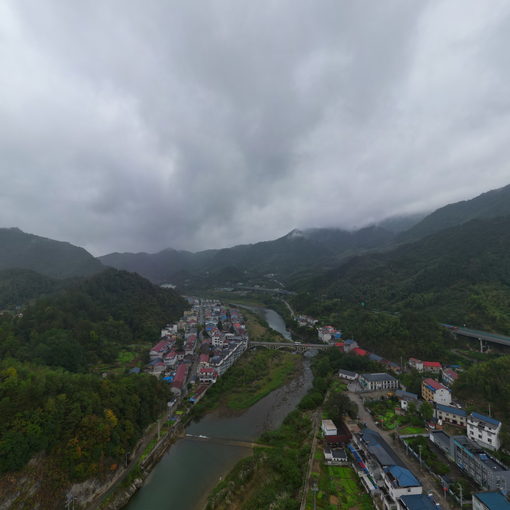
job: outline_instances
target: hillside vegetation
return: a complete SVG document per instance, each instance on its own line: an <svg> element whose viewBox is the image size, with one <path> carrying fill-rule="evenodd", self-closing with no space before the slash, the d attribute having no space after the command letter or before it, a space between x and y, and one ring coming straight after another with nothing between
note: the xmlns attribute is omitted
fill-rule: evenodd
<svg viewBox="0 0 510 510"><path fill-rule="evenodd" d="M343 308L357 306L372 310L395 312L409 311L426 313L437 320L455 323L467 323L473 327L502 331L510 331L510 217L487 220L476 220L435 234L417 242L399 247L390 252L356 257L335 269L312 281L300 284L303 294L295 302L305 305L308 298L308 307L327 308L329 299L340 299L339 306ZM311 297L312 293L322 296L322 305Z"/></svg>
<svg viewBox="0 0 510 510"><path fill-rule="evenodd" d="M5 269L0 271L0 309L14 309L23 305L34 299L42 296L51 294L64 287L71 284L71 280L60 280L43 275L27 269Z"/></svg>
<svg viewBox="0 0 510 510"><path fill-rule="evenodd" d="M460 225L474 219L488 219L510 215L510 185L490 191L472 199L450 204L438 209L410 228L398 236L399 241L409 241L419 239L431 234L451 227Z"/></svg>
<svg viewBox="0 0 510 510"><path fill-rule="evenodd" d="M89 276L101 271L105 268L100 262L84 249L65 242L61 242L31 234L25 233L16 228L0 228L0 270L17 268L33 270L43 275L55 278L68 278L78 276Z"/></svg>
<svg viewBox="0 0 510 510"><path fill-rule="evenodd" d="M106 474L122 464L147 425L159 417L166 407L168 387L150 375L109 374L105 378L91 371L98 362L111 361L131 342L145 343L157 341L161 326L180 317L188 303L172 290L160 289L136 274L109 269L87 279L76 281L70 286L25 307L21 316L7 313L0 315L0 412L0 475L0 494L21 494L16 507L49 509L63 506L65 491L71 483ZM37 462L27 464L35 455L39 455Z"/></svg>

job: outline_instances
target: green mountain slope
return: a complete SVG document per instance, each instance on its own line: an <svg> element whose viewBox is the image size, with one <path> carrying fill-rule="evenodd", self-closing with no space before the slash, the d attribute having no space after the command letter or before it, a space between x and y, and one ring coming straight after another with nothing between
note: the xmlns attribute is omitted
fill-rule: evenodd
<svg viewBox="0 0 510 510"><path fill-rule="evenodd" d="M24 269L6 269L0 271L0 309L12 309L22 305L34 299L54 292L65 286L70 284L70 280L59 280L45 276L30 270Z"/></svg>
<svg viewBox="0 0 510 510"><path fill-rule="evenodd" d="M208 250L196 253L185 252L168 249L155 254L140 253L136 254L122 253L113 253L99 258L105 265L136 272L156 282L171 281L178 284L187 279L207 285L222 283L229 279L237 282L240 275L262 275L268 273L274 273L284 279L294 272L320 267L333 267L346 256L387 245L395 235L380 227L369 227L352 232L335 229L312 229L303 231L295 230L279 239L217 250Z"/></svg>
<svg viewBox="0 0 510 510"><path fill-rule="evenodd" d="M473 327L489 329L502 332L510 332L510 217L485 220L474 220L459 226L439 232L417 242L401 246L389 252L355 257L344 264L312 281L301 283L301 290L332 298L336 298L356 306L363 302L365 308L395 312L408 311L428 313L437 320L458 323L468 323Z"/></svg>
<svg viewBox="0 0 510 510"><path fill-rule="evenodd" d="M59 278L66 278L78 276L88 276L96 273L104 269L101 263L83 248L77 247L69 243L57 241L34 235L25 233L16 228L0 228L0 270L18 268L29 269L50 277Z"/></svg>
<svg viewBox="0 0 510 510"><path fill-rule="evenodd" d="M172 290L159 288L138 275L112 269L108 269L97 275L78 282L55 294L41 299L24 309L22 318L17 319L7 317L4 321L4 327L0 329L0 357L11 357L24 361L28 361L63 367L71 371L83 371L90 365L98 362L115 360L120 350L131 343L153 342L159 338L160 328L168 322L179 318L187 307L187 302Z"/></svg>
<svg viewBox="0 0 510 510"><path fill-rule="evenodd" d="M510 215L510 185L480 195L473 199L450 204L435 211L411 228L398 236L398 241L402 242L406 242L418 239L447 228L462 224L474 219L486 219Z"/></svg>

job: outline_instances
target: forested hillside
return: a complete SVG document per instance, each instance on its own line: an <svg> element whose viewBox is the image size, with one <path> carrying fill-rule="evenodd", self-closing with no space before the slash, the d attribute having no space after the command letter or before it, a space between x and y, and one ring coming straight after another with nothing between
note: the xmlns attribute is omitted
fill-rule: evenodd
<svg viewBox="0 0 510 510"><path fill-rule="evenodd" d="M12 309L19 307L36 298L53 293L62 288L72 283L68 280L60 280L48 277L30 270L24 269L6 269L0 271L0 309Z"/></svg>
<svg viewBox="0 0 510 510"><path fill-rule="evenodd" d="M473 327L510 332L510 217L487 220L476 220L435 234L417 242L402 246L390 252L356 257L313 281L303 282L296 287L305 294L296 300L305 304L307 291L309 301L312 295L322 296L322 306L326 306L329 299L340 299L346 306L359 305L371 310L398 312L405 310L426 313L438 320L467 324Z"/></svg>
<svg viewBox="0 0 510 510"><path fill-rule="evenodd" d="M43 508L54 508L57 495L62 502L63 492L70 483L105 473L125 461L125 457L139 438L145 426L155 420L165 408L168 397L168 388L151 375L108 375L105 379L92 371L96 363L114 360L129 343L153 342L158 339L161 326L180 317L188 303L172 290L159 288L135 274L109 269L87 279L75 281L72 285L26 307L21 315L6 313L0 315L0 401L0 473L9 473L0 477L0 494L14 493L19 489L15 471L23 468L22 482L35 490L25 488L20 508L34 508L43 501ZM26 467L29 460L38 453L42 455L32 468ZM30 474L40 466L44 467L37 476Z"/></svg>
<svg viewBox="0 0 510 510"><path fill-rule="evenodd" d="M0 270L17 268L29 269L50 277L59 278L66 278L78 276L89 276L101 271L105 268L100 262L84 249L65 242L61 242L31 234L25 233L16 228L0 228Z"/></svg>
<svg viewBox="0 0 510 510"><path fill-rule="evenodd" d="M399 235L398 240L402 242L406 242L419 239L436 232L455 226L460 225L474 219L486 219L506 216L510 215L510 184L504 187L484 193L475 198L447 205L433 212L415 225Z"/></svg>
<svg viewBox="0 0 510 510"><path fill-rule="evenodd" d="M136 274L110 269L88 279L79 282L57 294L37 301L25 309L21 318L14 318L9 315L3 317L0 332L0 356L42 363L52 366L59 366L71 371L84 371L88 365L101 361L110 361L115 358L122 347L134 342L150 342L158 338L161 326L181 316L188 304L172 290L159 288Z"/></svg>

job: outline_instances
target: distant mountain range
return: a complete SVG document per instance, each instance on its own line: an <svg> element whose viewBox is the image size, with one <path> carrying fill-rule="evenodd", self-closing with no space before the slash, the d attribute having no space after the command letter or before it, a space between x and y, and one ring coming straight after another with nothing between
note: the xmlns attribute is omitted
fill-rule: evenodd
<svg viewBox="0 0 510 510"><path fill-rule="evenodd" d="M215 250L208 250L195 253L167 249L155 254L141 253L114 253L98 258L104 265L136 272L155 282L167 282L180 283L187 278L202 279L204 284L221 282L232 283L251 276L272 273L283 279L294 273L312 268L333 267L347 256L364 251L383 247L391 242L395 234L381 227L370 227L352 232L336 229L322 229L294 230L279 239Z"/></svg>
<svg viewBox="0 0 510 510"><path fill-rule="evenodd" d="M46 276L56 278L67 278L81 276L89 276L105 269L101 262L84 249L65 242L57 241L24 232L17 228L0 228L0 270L17 268L31 270Z"/></svg>
<svg viewBox="0 0 510 510"><path fill-rule="evenodd" d="M171 282L183 288L202 288L214 286L232 286L239 282L247 284L264 280L269 286L290 285L298 288L330 271L343 272L354 263L350 258L366 255L365 261L379 260L378 252L384 253L384 257L398 257L409 248L398 248L449 228L462 225L474 219L487 219L510 216L510 186L485 193L471 200L450 204L426 216L416 215L385 220L374 226L352 231L330 228L295 230L278 239L220 249L193 252L167 249L157 253L112 253L96 259L84 249L69 244L25 233L16 228L0 229L0 270L25 269L53 278L62 279L92 275L103 270L106 266L138 273L155 283ZM38 292L58 286L55 282L44 281L27 272L19 280L25 283L26 288L34 287ZM7 281L7 288L26 296L32 293L13 287L15 280L12 273L0 274L0 281Z"/></svg>

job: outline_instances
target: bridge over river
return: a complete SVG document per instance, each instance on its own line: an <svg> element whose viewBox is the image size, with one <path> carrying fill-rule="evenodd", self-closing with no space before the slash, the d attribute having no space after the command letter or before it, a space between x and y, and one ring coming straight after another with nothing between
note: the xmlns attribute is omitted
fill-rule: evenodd
<svg viewBox="0 0 510 510"><path fill-rule="evenodd" d="M267 342L249 341L249 348L256 347L262 347L270 349L290 349L299 352L305 352L311 350L323 350L328 349L334 347L334 345L326 344L301 343L299 342Z"/></svg>

